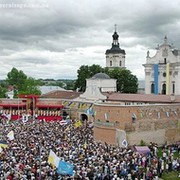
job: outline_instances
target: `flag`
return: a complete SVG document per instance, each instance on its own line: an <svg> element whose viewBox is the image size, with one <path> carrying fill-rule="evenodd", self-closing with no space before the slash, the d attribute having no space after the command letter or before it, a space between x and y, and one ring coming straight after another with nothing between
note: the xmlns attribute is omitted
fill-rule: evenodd
<svg viewBox="0 0 180 180"><path fill-rule="evenodd" d="M127 147L128 144L125 138L122 142L122 145L125 147Z"/></svg>
<svg viewBox="0 0 180 180"><path fill-rule="evenodd" d="M78 127L82 126L82 124L81 120L78 120L74 125L77 129Z"/></svg>
<svg viewBox="0 0 180 180"><path fill-rule="evenodd" d="M85 141L83 146L85 150L86 148L87 150L87 141Z"/></svg>
<svg viewBox="0 0 180 180"><path fill-rule="evenodd" d="M166 112L166 116L169 117L169 112Z"/></svg>
<svg viewBox="0 0 180 180"><path fill-rule="evenodd" d="M137 119L137 117L135 113L132 113L132 119L135 120Z"/></svg>
<svg viewBox="0 0 180 180"><path fill-rule="evenodd" d="M64 161L59 161L58 169L57 170L58 174L64 175L68 175L72 176L74 174L73 171L74 165Z"/></svg>
<svg viewBox="0 0 180 180"><path fill-rule="evenodd" d="M60 159L51 149L50 152L50 153L48 157L48 164L49 162L52 166L53 164L53 167L58 167Z"/></svg>
<svg viewBox="0 0 180 180"><path fill-rule="evenodd" d="M108 113L106 113L104 114L105 120L108 120Z"/></svg>
<svg viewBox="0 0 180 180"><path fill-rule="evenodd" d="M175 116L177 116L178 115L176 111L174 111Z"/></svg>
<svg viewBox="0 0 180 180"><path fill-rule="evenodd" d="M9 139L10 140L14 140L14 131L12 129L7 135L7 136Z"/></svg>
<svg viewBox="0 0 180 180"><path fill-rule="evenodd" d="M144 116L143 112L140 112L141 119L142 118L144 118Z"/></svg>
<svg viewBox="0 0 180 180"><path fill-rule="evenodd" d="M154 94L156 94L157 96L159 89L158 91L158 86L159 80L158 82L159 78L158 80L159 74L159 69L158 64L154 64Z"/></svg>
<svg viewBox="0 0 180 180"><path fill-rule="evenodd" d="M93 108L91 107L87 109L86 110L87 115L93 115L94 113Z"/></svg>
<svg viewBox="0 0 180 180"><path fill-rule="evenodd" d="M5 142L0 142L0 147L3 148L1 147L6 148L8 147L8 144Z"/></svg>
<svg viewBox="0 0 180 180"><path fill-rule="evenodd" d="M60 125L66 125L70 123L70 120L68 119L66 120L62 120L60 121Z"/></svg>

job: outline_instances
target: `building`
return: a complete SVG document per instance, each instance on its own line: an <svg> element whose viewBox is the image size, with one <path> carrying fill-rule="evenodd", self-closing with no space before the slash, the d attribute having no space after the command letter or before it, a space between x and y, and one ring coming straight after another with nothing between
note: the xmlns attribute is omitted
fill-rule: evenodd
<svg viewBox="0 0 180 180"><path fill-rule="evenodd" d="M172 47L173 46L168 43L168 39L165 35L163 44L157 47L156 50L157 50L155 55L151 57L150 58L150 53L148 50L146 60L146 64L142 64L145 68L145 93L148 94L161 94L172 95L170 94L180 95L180 50L178 50Z"/></svg>
<svg viewBox="0 0 180 180"><path fill-rule="evenodd" d="M58 86L39 86L39 90L41 91L41 94L46 94L50 92L58 90L63 91L67 91L65 89Z"/></svg>
<svg viewBox="0 0 180 180"><path fill-rule="evenodd" d="M106 67L111 68L109 69L117 68L115 67L120 68L125 68L125 54L126 56L125 50L121 49L119 43L118 39L119 37L119 36L116 31L116 27L115 30L115 31L113 35L112 36L113 40L111 49L106 50Z"/></svg>
<svg viewBox="0 0 180 180"><path fill-rule="evenodd" d="M89 101L89 100L94 101L102 101L106 100L107 97L104 95L102 94L105 92L116 92L116 81L115 79L111 79L107 74L103 73L98 73L93 76L93 77L86 80L86 89L84 93L79 96L79 100L84 101L84 100Z"/></svg>

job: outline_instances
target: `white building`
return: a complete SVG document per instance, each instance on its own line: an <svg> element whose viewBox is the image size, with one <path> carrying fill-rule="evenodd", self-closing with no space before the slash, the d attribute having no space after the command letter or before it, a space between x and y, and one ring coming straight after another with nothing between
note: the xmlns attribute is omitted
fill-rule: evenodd
<svg viewBox="0 0 180 180"><path fill-rule="evenodd" d="M121 68L125 68L125 54L126 56L125 50L124 50L119 47L119 43L118 40L119 36L116 31L116 28L115 31L113 35L112 34L113 40L113 41L111 49L106 50L106 67L110 68L111 69L115 68L116 67Z"/></svg>
<svg viewBox="0 0 180 180"><path fill-rule="evenodd" d="M180 95L180 50L178 50L174 48L169 44L166 36L165 36L163 44L157 47L156 50L157 48L156 54L152 57L150 57L150 53L148 50L146 60L146 64L142 64L145 68L145 93L148 94L164 94L169 95L173 94L176 95Z"/></svg>
<svg viewBox="0 0 180 180"><path fill-rule="evenodd" d="M96 73L92 78L86 79L86 89L84 93L80 95L79 99L80 98L81 100L85 100L102 101L107 99L107 97L102 93L109 92L116 92L116 81L118 80L112 79L106 74L104 73Z"/></svg>

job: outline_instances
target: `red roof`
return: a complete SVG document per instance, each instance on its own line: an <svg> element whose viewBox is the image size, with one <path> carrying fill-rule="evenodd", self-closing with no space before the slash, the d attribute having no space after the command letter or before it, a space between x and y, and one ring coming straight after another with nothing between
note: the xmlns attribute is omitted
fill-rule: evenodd
<svg viewBox="0 0 180 180"><path fill-rule="evenodd" d="M21 98L38 98L39 96L40 95L29 94L31 95L19 94L18 97Z"/></svg>
<svg viewBox="0 0 180 180"><path fill-rule="evenodd" d="M23 107L27 105L25 104L21 104L23 103L19 104L0 104L0 106L5 107Z"/></svg>
<svg viewBox="0 0 180 180"><path fill-rule="evenodd" d="M79 97L79 96L81 93L73 91L67 91L55 90L57 91L52 91L46 94L41 95L41 98L51 98L66 99L73 99Z"/></svg>
<svg viewBox="0 0 180 180"><path fill-rule="evenodd" d="M63 108L64 106L60 104L36 104L37 107L45 107L58 108Z"/></svg>
<svg viewBox="0 0 180 180"><path fill-rule="evenodd" d="M174 96L168 95L162 95L146 94L129 94L113 93L102 93L107 96L107 101L115 101L132 102L145 102L152 103L150 102L154 103L156 102L159 103L180 103L180 96L178 95Z"/></svg>

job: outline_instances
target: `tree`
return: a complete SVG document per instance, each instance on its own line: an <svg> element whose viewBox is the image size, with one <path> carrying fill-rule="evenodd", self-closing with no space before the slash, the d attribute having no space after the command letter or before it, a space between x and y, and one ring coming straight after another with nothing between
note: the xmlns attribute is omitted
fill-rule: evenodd
<svg viewBox="0 0 180 180"><path fill-rule="evenodd" d="M117 79L117 91L123 93L137 93L138 87L138 80L136 76L131 73L131 71L123 68L114 68L113 70L109 70L108 73L108 75L112 78Z"/></svg>
<svg viewBox="0 0 180 180"><path fill-rule="evenodd" d="M75 89L80 89L78 90L84 92L86 88L86 79L90 78L94 75L100 72L102 72L108 74L110 77L111 78L117 79L117 91L118 91L122 93L136 93L138 88L138 80L136 76L131 73L132 72L128 70L123 68L115 68L112 70L111 70L108 68L107 67L103 68L99 65L85 66L84 65L80 67L78 71L78 77L75 83Z"/></svg>
<svg viewBox="0 0 180 180"><path fill-rule="evenodd" d="M7 90L7 84L4 82L0 84L0 98L5 98L7 96L5 94Z"/></svg>
<svg viewBox="0 0 180 180"><path fill-rule="evenodd" d="M30 77L26 77L28 76L21 70L18 71L17 69L13 67L11 71L7 74L7 78L6 81L8 85L13 85L13 86L15 89L15 97L17 97L17 94L35 94L37 95L41 93L39 89L38 88L38 87L40 83L40 81Z"/></svg>
<svg viewBox="0 0 180 180"><path fill-rule="evenodd" d="M79 90L77 91L84 92L86 88L86 79L90 78L94 75L98 73L103 71L103 68L101 66L93 64L92 66L84 65L81 66L77 72L78 73L78 77L75 83L75 88L74 86L75 91L77 89Z"/></svg>

